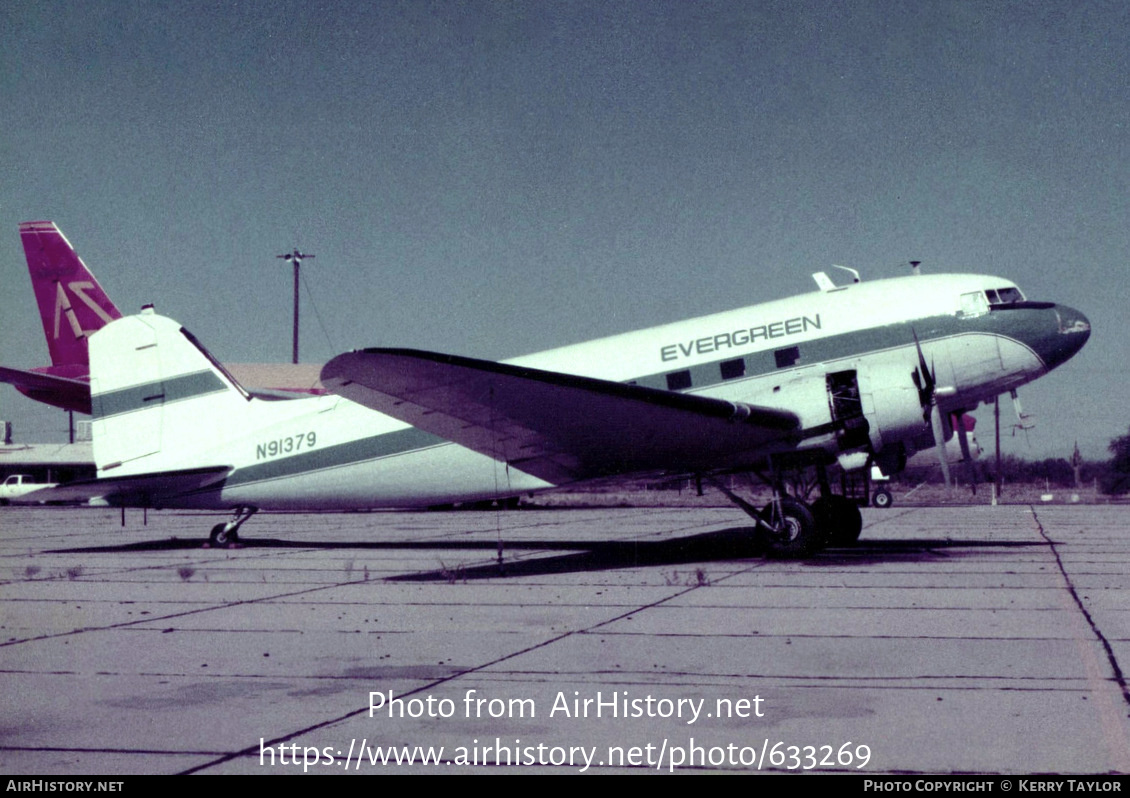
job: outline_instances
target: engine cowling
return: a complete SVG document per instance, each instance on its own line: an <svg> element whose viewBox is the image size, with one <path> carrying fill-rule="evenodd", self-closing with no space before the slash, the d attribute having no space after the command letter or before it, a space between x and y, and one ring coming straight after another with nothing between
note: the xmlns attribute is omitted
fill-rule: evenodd
<svg viewBox="0 0 1130 798"><path fill-rule="evenodd" d="M869 433L872 449L876 454L888 447L895 448L900 442L909 441L929 432L930 428L925 418L918 389L913 380L913 367L903 363L894 363L861 369L858 374L862 410L869 423Z"/></svg>

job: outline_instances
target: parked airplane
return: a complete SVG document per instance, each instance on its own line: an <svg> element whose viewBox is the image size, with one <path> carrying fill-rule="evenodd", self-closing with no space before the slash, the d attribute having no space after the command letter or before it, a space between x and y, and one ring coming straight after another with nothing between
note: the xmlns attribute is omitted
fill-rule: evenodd
<svg viewBox="0 0 1130 798"><path fill-rule="evenodd" d="M64 409L86 413L90 412L87 339L90 334L122 315L75 252L61 231L52 222L26 222L20 224L20 233L51 359L53 365L29 370L0 367L0 381L8 382L30 398Z"/></svg>
<svg viewBox="0 0 1130 798"><path fill-rule="evenodd" d="M576 345L501 363L405 349L367 349L337 356L322 369L322 382L334 395L268 403L253 397L180 325L149 310L108 324L90 339L94 453L99 479L57 487L35 500L98 497L129 506L233 508L233 518L211 531L214 544L236 539L240 526L257 510L426 505L507 496L610 475L653 472L689 474L708 479L733 471L756 470L775 491L766 508L756 508L718 481L717 486L754 519L768 549L797 557L859 537L859 507L833 491L825 469L834 463L851 470L878 462L887 474L898 470L913 451L945 442L950 433L948 418L1035 379L1071 358L1088 340L1091 325L1079 311L1049 302L1031 302L1007 279L975 275L911 276L836 287L822 274L821 291ZM786 477L792 469L815 469L822 495L811 504L786 492Z"/></svg>
<svg viewBox="0 0 1130 798"><path fill-rule="evenodd" d="M64 409L87 414L91 412L89 378L88 339L95 332L122 315L58 227L51 221L21 222L19 230L52 364L30 370L0 367L0 382L7 382L32 399ZM325 393L318 382L319 364L229 364L228 369L248 386L283 386L276 388L251 389L267 398L283 398L289 393Z"/></svg>

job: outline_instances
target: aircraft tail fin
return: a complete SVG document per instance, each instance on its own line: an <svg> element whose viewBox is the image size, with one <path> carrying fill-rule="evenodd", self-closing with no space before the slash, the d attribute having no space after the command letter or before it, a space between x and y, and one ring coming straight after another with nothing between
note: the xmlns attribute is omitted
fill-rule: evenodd
<svg viewBox="0 0 1130 798"><path fill-rule="evenodd" d="M105 293L93 275L78 256L68 240L52 221L35 221L20 223L20 234L53 366L86 366L88 362L88 337L111 321L121 317L119 310Z"/></svg>
<svg viewBox="0 0 1130 798"><path fill-rule="evenodd" d="M148 307L140 314L111 322L90 339L90 379L94 459L101 477L174 470L214 464L217 449L246 433L252 415L250 396L197 340L173 320L158 315Z"/></svg>

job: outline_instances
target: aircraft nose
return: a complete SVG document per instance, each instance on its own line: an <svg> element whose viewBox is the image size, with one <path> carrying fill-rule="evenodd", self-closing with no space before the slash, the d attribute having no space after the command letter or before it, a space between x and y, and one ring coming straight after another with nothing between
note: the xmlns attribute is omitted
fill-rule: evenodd
<svg viewBox="0 0 1130 798"><path fill-rule="evenodd" d="M1084 346L1091 334L1091 324L1082 312L1067 306L1058 304L1053 307L1056 320L1056 328L1042 336L1038 348L1038 352L1049 370L1058 366L1070 359Z"/></svg>

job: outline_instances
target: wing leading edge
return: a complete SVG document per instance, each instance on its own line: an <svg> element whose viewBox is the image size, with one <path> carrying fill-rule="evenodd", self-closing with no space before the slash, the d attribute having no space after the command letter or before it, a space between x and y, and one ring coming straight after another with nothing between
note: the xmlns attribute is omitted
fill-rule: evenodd
<svg viewBox="0 0 1130 798"><path fill-rule="evenodd" d="M649 471L698 472L750 465L774 451L792 448L799 432L799 419L790 412L591 378L442 354L404 349L367 349L334 357L322 370L322 384L334 393L486 455L502 460L525 472L555 484L619 474Z"/></svg>

